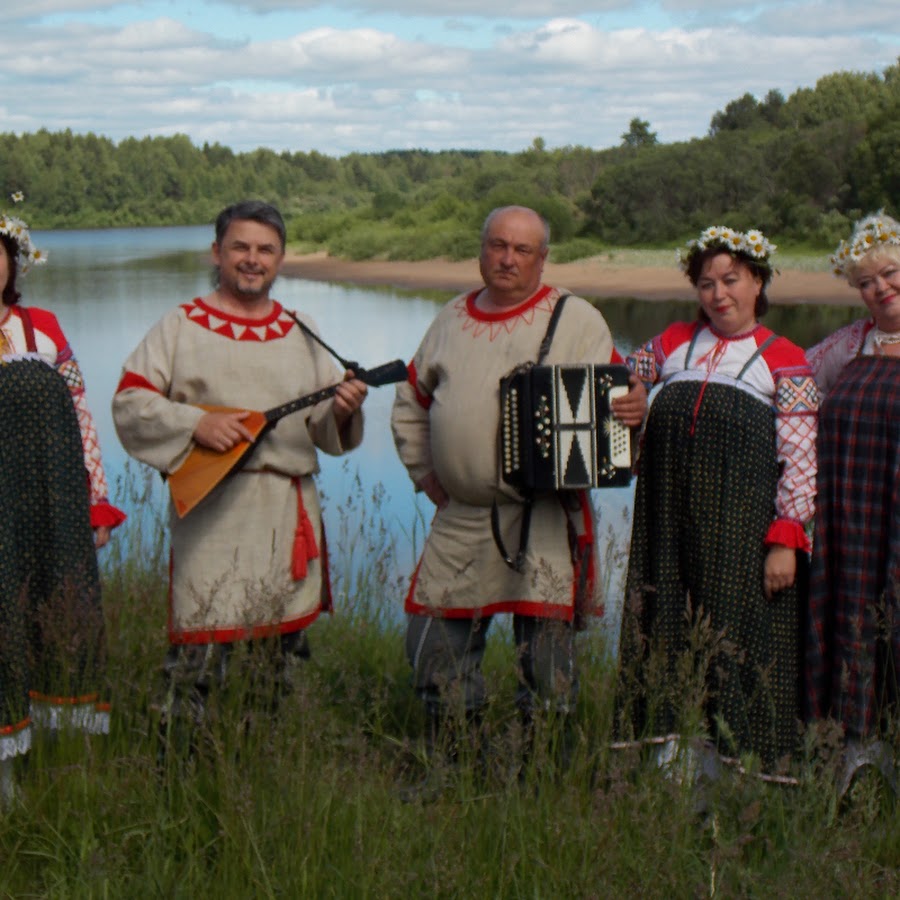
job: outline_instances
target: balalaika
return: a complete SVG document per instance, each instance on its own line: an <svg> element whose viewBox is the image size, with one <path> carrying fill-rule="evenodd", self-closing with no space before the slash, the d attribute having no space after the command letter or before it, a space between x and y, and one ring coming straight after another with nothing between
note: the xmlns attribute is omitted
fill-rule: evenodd
<svg viewBox="0 0 900 900"><path fill-rule="evenodd" d="M629 370L623 365L529 365L518 368L501 381L501 422L500 447L502 475L505 482L523 492L627 486L631 479L633 448L632 430L613 417L610 405L612 400L628 392Z"/></svg>

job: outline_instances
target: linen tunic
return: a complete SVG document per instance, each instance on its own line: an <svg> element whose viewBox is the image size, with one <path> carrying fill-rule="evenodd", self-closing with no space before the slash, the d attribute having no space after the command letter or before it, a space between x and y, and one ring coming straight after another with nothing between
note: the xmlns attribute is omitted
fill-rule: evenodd
<svg viewBox="0 0 900 900"><path fill-rule="evenodd" d="M816 387L801 349L759 325L747 334L726 338L701 322L675 324L627 359L647 383L665 382L651 405L639 461L632 544L622 627L618 729L622 736L662 736L692 727L691 717L698 705L722 749L732 753L755 751L769 768L794 747L799 709L799 642L801 610L797 584L768 600L762 590L767 544L778 543L804 551L808 545L803 526L812 516L815 486ZM685 685L686 665L703 683Z"/></svg>
<svg viewBox="0 0 900 900"><path fill-rule="evenodd" d="M842 724L849 738L875 737L892 712L896 716L900 694L900 528L896 527L900 510L900 359L876 355L872 339L874 321L863 319L844 327L808 352L819 383L828 391L822 406L819 435L820 479L810 585L809 628L806 637L807 715L814 719L832 715Z"/></svg>
<svg viewBox="0 0 900 900"><path fill-rule="evenodd" d="M320 507L312 475L318 471L317 448L335 456L360 444L362 437L362 413L357 410L339 434L333 415L332 399L285 417L259 440L246 465L223 482L182 520L170 509L171 545L169 639L174 644L222 642L270 634L286 634L305 628L329 604ZM118 437L131 455L166 474L177 470L194 445L192 435L204 412L197 403L264 411L339 382L343 377L320 346L302 332L278 302L265 320L245 319L220 312L198 298L170 312L152 329L127 360L112 406ZM298 561L306 576L295 578Z"/></svg>
<svg viewBox="0 0 900 900"><path fill-rule="evenodd" d="M506 548L517 548L522 520L522 498L501 480L498 461L500 413L499 380L521 363L535 362L553 309L564 290L546 286L514 309L499 313L483 313L474 304L480 289L457 297L442 309L428 330L411 363L409 381L398 385L391 423L398 452L414 483L434 471L449 497L449 504L436 512L406 600L407 612L465 618L504 612L571 621L577 576L569 540L569 526L573 528L580 546L593 545L593 514L585 492L573 492L568 501L559 493L536 495L532 515L529 544L522 574L514 571L502 560L491 532L491 506L498 502L501 534ZM574 363L606 364L620 360L603 316L585 300L568 297L545 364ZM601 609L591 583L587 603L594 613Z"/></svg>

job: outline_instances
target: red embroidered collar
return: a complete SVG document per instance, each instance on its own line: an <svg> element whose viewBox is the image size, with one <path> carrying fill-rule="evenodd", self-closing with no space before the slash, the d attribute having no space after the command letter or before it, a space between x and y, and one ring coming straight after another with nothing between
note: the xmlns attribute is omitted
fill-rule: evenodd
<svg viewBox="0 0 900 900"><path fill-rule="evenodd" d="M488 322L498 322L522 316L532 311L552 290L550 286L542 285L536 293L522 303L503 312L490 313L480 310L476 305L476 298L484 288L477 289L466 296L466 307L468 314L479 321Z"/></svg>
<svg viewBox="0 0 900 900"><path fill-rule="evenodd" d="M292 318L277 301L273 301L272 313L264 319L251 319L232 315L216 309L207 304L200 298L196 298L192 301L181 305L188 319L206 329L232 340L262 342L281 338L285 336L295 324Z"/></svg>
<svg viewBox="0 0 900 900"><path fill-rule="evenodd" d="M760 336L756 334L760 329L764 329L767 333L761 336L764 340L768 335L768 331L760 322L756 322L753 327L746 331L738 334L726 335L713 326L711 322L700 320L701 327L704 325L717 339L727 341L738 341L743 340L755 335Z"/></svg>
<svg viewBox="0 0 900 900"><path fill-rule="evenodd" d="M552 313L553 305L552 297L556 292L554 288L543 285L532 297L507 312L489 313L479 310L475 305L475 301L482 288L476 290L459 298L455 305L457 314L462 321L463 331L470 331L475 339L486 332L492 342L501 333L511 333L520 321L528 325L533 323L536 312L540 310L548 314Z"/></svg>

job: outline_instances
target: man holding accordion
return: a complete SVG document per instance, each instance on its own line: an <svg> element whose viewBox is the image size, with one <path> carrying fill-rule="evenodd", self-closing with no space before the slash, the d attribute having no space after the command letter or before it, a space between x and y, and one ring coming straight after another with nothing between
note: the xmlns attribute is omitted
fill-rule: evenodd
<svg viewBox="0 0 900 900"><path fill-rule="evenodd" d="M409 618L406 645L415 689L425 705L430 741L441 740L452 756L461 731L476 731L487 698L481 667L488 628L494 614L511 612L519 663L519 686L516 700L528 742L538 708L565 717L573 707L577 689L573 637L584 616L602 613L593 558L594 520L588 490L615 470L601 445L605 432L639 427L648 405L644 387L626 374L617 399L601 398L608 364L622 363L602 314L587 302L541 282L548 250L549 226L535 210L516 206L494 209L483 224L480 264L484 286L454 299L437 315L409 366L409 381L399 384L391 421L398 452L415 485L438 507L405 602ZM561 479L550 489L527 477L506 477L519 458L546 460L552 444L567 460L555 462ZM518 389L538 362L562 382L579 385L574 395L527 397ZM599 423L593 400L608 402L610 415ZM576 434L577 420L584 411L592 424ZM553 423L542 414L552 407L560 422ZM625 481L630 477L630 458L625 463Z"/></svg>

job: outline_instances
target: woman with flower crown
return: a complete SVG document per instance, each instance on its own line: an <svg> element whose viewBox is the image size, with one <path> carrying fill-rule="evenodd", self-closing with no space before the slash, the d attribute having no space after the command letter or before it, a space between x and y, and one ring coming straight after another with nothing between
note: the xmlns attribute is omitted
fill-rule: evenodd
<svg viewBox="0 0 900 900"><path fill-rule="evenodd" d="M109 541L110 531L126 517L108 502L95 426L85 403L82 374L55 317L47 311L19 306L17 279L46 258L33 245L26 224L14 216L0 214L0 506L0 703L0 806L13 794L12 761L30 749L32 723L55 729L67 724L94 733L108 731L108 708L101 699L103 631L96 549Z"/></svg>
<svg viewBox="0 0 900 900"><path fill-rule="evenodd" d="M695 321L675 323L628 357L628 364L649 387L661 384L647 420L640 453L620 653L620 684L616 726L621 735L658 746L660 764L691 755L697 745L714 761L713 745L693 740L700 732L726 757L752 752L769 771L794 750L798 729L801 604L798 595L798 572L810 547L804 527L814 513L817 389L802 349L758 323L769 306L765 291L773 272L773 247L759 231L740 232L715 225L678 253L681 267L697 290L700 314Z"/></svg>
<svg viewBox="0 0 900 900"><path fill-rule="evenodd" d="M893 719L895 741L900 713L900 419L900 223L880 211L859 221L849 239L841 243L832 259L835 274L857 289L870 315L841 329L808 352L809 360L823 394L819 440L820 475L810 588L810 627L807 653L808 711L812 719L833 716L842 726L847 744L842 790L847 788L857 768L872 763L894 779L888 748L880 740Z"/></svg>

